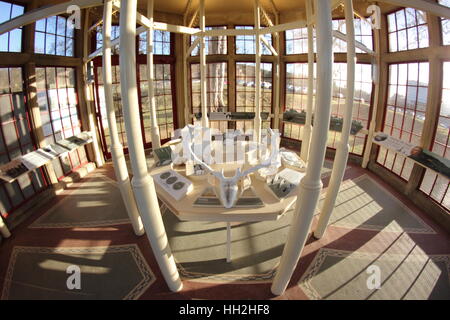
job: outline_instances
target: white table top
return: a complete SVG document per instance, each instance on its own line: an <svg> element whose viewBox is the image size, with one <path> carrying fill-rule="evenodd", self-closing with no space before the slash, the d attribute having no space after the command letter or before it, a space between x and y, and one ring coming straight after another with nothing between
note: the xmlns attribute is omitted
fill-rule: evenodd
<svg viewBox="0 0 450 320"><path fill-rule="evenodd" d="M163 201L180 220L185 221L212 221L235 222L263 221L268 220L276 220L289 210L295 204L297 197L297 189L291 195L281 200L276 197L269 191L265 187L266 183L262 180L258 179L252 174L251 176L252 186L257 195L264 203L264 207L242 208L233 208L227 209L223 207L204 207L194 206L194 203L207 187L210 186L206 179L190 179L193 183L194 188L191 192L179 201L177 201L172 197L162 188L155 183L156 191L159 199ZM238 164L217 164L212 166L214 170L224 168L225 176L232 176ZM170 170L171 165L162 167L151 167L150 172L151 176ZM182 175L186 176L184 166L180 166L173 169ZM279 170L283 170L283 165Z"/></svg>

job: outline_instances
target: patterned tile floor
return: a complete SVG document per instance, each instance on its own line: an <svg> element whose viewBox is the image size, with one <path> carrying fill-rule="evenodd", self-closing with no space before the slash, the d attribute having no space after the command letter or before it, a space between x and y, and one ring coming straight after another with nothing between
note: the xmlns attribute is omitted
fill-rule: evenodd
<svg viewBox="0 0 450 320"><path fill-rule="evenodd" d="M99 247L22 247L16 246L13 251L3 287L2 299L90 299L137 299L154 282L155 278L139 249L134 243L130 245ZM79 290L69 290L67 283L69 275L66 271L72 266L77 266L80 272L79 285ZM75 285L78 280L71 278L68 283ZM32 273L28 266L35 266ZM70 275L74 272L69 269Z"/></svg>
<svg viewBox="0 0 450 320"><path fill-rule="evenodd" d="M285 295L274 297L270 292L270 276L264 281L242 281L238 279L220 278L215 281L203 281L205 270L194 270L201 275L195 278L184 275L184 289L178 293L169 292L163 280L146 237L134 237L131 225L123 221L124 217L117 208L121 204L107 203L101 199L93 199L87 190L92 187L92 195L99 186L107 194L115 192L115 187L107 179L114 179L113 167L109 164L97 170L59 195L57 199L36 209L32 217L13 231L13 236L0 245L0 278L2 299L41 298L71 299L75 298L156 299L410 299L424 299L449 298L449 269L450 237L444 230L383 182L368 171L352 166L346 171L344 183L333 222L322 239L309 238ZM68 274L64 271L70 263L81 266L85 291L69 292L64 289ZM381 290L367 290L367 268L374 264L381 270ZM276 265L281 249L269 256L270 260L254 259L256 268L265 271ZM248 261L228 271L231 275L244 274L251 270ZM175 245L174 255L185 272L189 255L177 253ZM91 208L97 206L103 214L99 217L90 218L85 205ZM282 244L282 232L273 234L273 245ZM361 206L354 212L346 212L350 201ZM256 238L240 239L242 246L251 244ZM214 276L223 275L223 269L211 267ZM387 211L385 201L396 206L394 211ZM200 260L209 252L196 252ZM214 259L219 259L223 251L219 248ZM73 200L77 197L86 201L83 205ZM263 250L265 245L258 244L253 250ZM263 239L262 244L272 245L269 239ZM76 222L77 214L84 214L83 218ZM329 177L325 177L324 184L326 188ZM313 230L317 222L317 216L313 222ZM172 244L176 235L171 234ZM371 208L367 212L363 207Z"/></svg>

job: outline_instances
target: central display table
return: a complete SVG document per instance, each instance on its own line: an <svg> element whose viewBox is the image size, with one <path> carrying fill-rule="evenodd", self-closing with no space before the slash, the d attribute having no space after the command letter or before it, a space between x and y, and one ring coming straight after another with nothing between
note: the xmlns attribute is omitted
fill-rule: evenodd
<svg viewBox="0 0 450 320"><path fill-rule="evenodd" d="M207 179L189 179L193 184L193 189L183 198L178 201L173 198L167 191L155 183L155 186L158 197L180 221L196 221L227 222L227 262L231 261L231 222L250 222L276 220L292 208L296 201L297 197L297 193L295 189L287 198L279 199L267 189L265 181L256 178L255 174L250 174L251 186L252 186L255 193L263 201L263 206L253 207L234 207L228 209L224 207L201 207L194 205L195 201L199 198L207 187L210 186ZM186 177L184 166L180 166L177 170L177 166L172 167L170 165L159 167L153 166L150 170L150 175L155 176L171 169ZM233 176L237 167L241 166L238 163L212 164L213 169L221 170L223 169L226 176ZM279 172L285 168L281 166L278 171Z"/></svg>
<svg viewBox="0 0 450 320"><path fill-rule="evenodd" d="M191 180L193 184L193 190L187 195L179 201L175 200L171 195L162 188L156 184L155 185L159 199L164 202L167 206L180 220L185 221L245 222L256 221L276 220L282 215L290 209L296 200L297 196L295 192L285 198L280 200L269 191L265 186L265 182L256 178L253 173L250 177L252 186L257 196L261 199L264 204L262 207L234 207L229 209L222 207L203 207L195 206L194 203L202 193L209 185L207 179L197 180L199 179ZM223 168L226 176L233 176L238 164L218 164L211 167L219 170ZM152 167L149 173L153 176L164 172L171 169L170 165L161 167ZM173 170L184 176L185 176L184 170L174 168ZM283 165L279 170L283 170Z"/></svg>

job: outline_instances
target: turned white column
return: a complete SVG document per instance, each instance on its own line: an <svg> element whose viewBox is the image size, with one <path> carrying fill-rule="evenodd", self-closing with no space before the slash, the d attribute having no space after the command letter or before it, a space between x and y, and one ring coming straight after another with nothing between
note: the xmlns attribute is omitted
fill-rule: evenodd
<svg viewBox="0 0 450 320"><path fill-rule="evenodd" d="M154 59L153 55L154 25L153 27L154 17L154 0L149 0L147 10L147 16L150 21L150 27L147 32L147 68L148 90L148 95L150 115L150 125L152 144L152 149L156 149L161 147L159 126L157 120L156 106L154 92Z"/></svg>
<svg viewBox="0 0 450 320"><path fill-rule="evenodd" d="M137 204L145 230L157 262L170 291L178 291L182 289L182 283L168 241L161 215L153 179L148 173L141 130L136 75L136 24L137 0L122 0L120 16L120 74L123 111L133 177L131 182Z"/></svg>
<svg viewBox="0 0 450 320"><path fill-rule="evenodd" d="M139 236L145 233L132 190L129 178L128 171L122 145L119 138L113 101L112 78L111 55L111 35L112 13L112 0L105 1L103 16L103 76L105 100L108 124L111 142L111 151L114 168L117 181L128 215L133 227L135 234Z"/></svg>
<svg viewBox="0 0 450 320"><path fill-rule="evenodd" d="M375 132L376 122L376 114L377 108L376 108L379 97L380 86L379 81L379 63L372 63L372 68L375 68L375 74L373 79L375 86L373 102L373 106L369 128L364 152L361 166L366 169L370 159L370 156L373 144L372 140Z"/></svg>
<svg viewBox="0 0 450 320"><path fill-rule="evenodd" d="M182 34L183 65L183 83L184 93L183 91L184 97L184 106L183 104L184 112L184 116L185 124L187 125L191 123L190 111L189 108L190 104L189 101L188 86L189 78L188 74L187 53L187 42L189 38L186 34ZM184 16L183 23L184 27L186 24L186 20L187 12Z"/></svg>
<svg viewBox="0 0 450 320"><path fill-rule="evenodd" d="M303 129L303 134L301 150L301 158L306 162L308 161L308 157L310 145L312 126L313 103L314 87L314 62L313 19L312 0L306 0L305 3L306 7L307 23L308 47L308 80L307 103L306 116L305 125Z"/></svg>
<svg viewBox="0 0 450 320"><path fill-rule="evenodd" d="M96 121L94 117L95 111L91 101L93 101L90 86L87 81L88 67L88 63L87 59L88 55L88 44L89 16L89 12L87 9L86 16L84 25L83 36L83 57L84 59L83 66L84 82L83 80L85 97L87 101L86 105L88 117L88 125L92 138L92 148L94 153L95 161L97 167L103 167L104 163L103 157L100 151L99 145L96 132L96 127L95 123Z"/></svg>
<svg viewBox="0 0 450 320"><path fill-rule="evenodd" d="M331 215L334 209L336 200L344 175L347 163L349 151L349 147L348 143L350 135L354 97L355 67L355 62L356 58L355 51L354 20L353 7L352 0L344 0L345 8L347 55L347 78L346 101L343 119L343 127L339 143L338 143L331 176L325 199L321 210L318 224L314 234L315 238L320 239L324 234L328 225Z"/></svg>
<svg viewBox="0 0 450 320"><path fill-rule="evenodd" d="M8 238L12 235L11 234L9 230L4 222L2 217L0 217L0 233L4 238Z"/></svg>
<svg viewBox="0 0 450 320"><path fill-rule="evenodd" d="M206 65L205 42L205 38L203 34L200 37L200 61L199 68L200 74L201 96L201 109L202 117L201 121L202 127L209 127L209 122L207 112L208 114L207 101L207 95L206 72ZM205 0L200 0L199 23L202 34L205 31Z"/></svg>
<svg viewBox="0 0 450 320"><path fill-rule="evenodd" d="M381 54L380 41L380 29L374 29L375 48L375 59L372 59L372 66L373 80L375 85L374 90L374 95L372 105L373 105L372 109L371 120L369 126L369 130L365 147L362 163L362 168L367 168L370 158L370 156L373 144L373 137L375 132L376 126L376 118L378 102L380 98L380 92L381 88L380 81Z"/></svg>
<svg viewBox="0 0 450 320"><path fill-rule="evenodd" d="M260 28L260 5L258 0L255 0L254 5L254 18L255 40L255 108L254 129L253 140L259 144L261 141L261 35L259 30Z"/></svg>
<svg viewBox="0 0 450 320"><path fill-rule="evenodd" d="M280 295L284 293L300 257L306 241L322 187L321 176L321 171L325 156L331 108L332 66L332 31L331 12L330 1L316 0L315 5L317 17L316 21L317 41L317 97L316 112L312 134L311 145L314 146L310 151L307 169L305 177L300 182L297 201L295 207L290 229L277 272L274 279L271 289L272 293L276 295Z"/></svg>
<svg viewBox="0 0 450 320"><path fill-rule="evenodd" d="M99 168L103 166L104 165L104 161L102 158L102 154L101 156L99 145L95 128L95 120L93 110L89 113L88 119L89 117L89 127L92 139L92 144L94 152L96 166Z"/></svg>

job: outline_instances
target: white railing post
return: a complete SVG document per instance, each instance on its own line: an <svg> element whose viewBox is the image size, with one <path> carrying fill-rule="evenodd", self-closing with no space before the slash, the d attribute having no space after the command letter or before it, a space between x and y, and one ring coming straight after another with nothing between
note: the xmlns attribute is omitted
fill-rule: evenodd
<svg viewBox="0 0 450 320"><path fill-rule="evenodd" d="M380 35L380 30L374 30L375 38L375 42L377 43L375 53L375 57L372 61L372 66L373 80L375 85L374 94L372 105L372 109L371 120L369 126L369 130L366 142L362 163L362 168L366 168L370 160L371 151L373 146L373 137L375 132L376 126L376 117L378 102L380 95L381 86L380 85L380 72L381 60L379 44Z"/></svg>
<svg viewBox="0 0 450 320"><path fill-rule="evenodd" d="M308 161L308 157L311 137L312 127L313 102L314 88L314 50L313 19L312 0L305 0L306 7L307 23L308 45L308 80L307 103L305 126L303 128L303 135L301 149L301 158L306 162Z"/></svg>
<svg viewBox="0 0 450 320"><path fill-rule="evenodd" d="M154 0L148 0L147 16L150 21L150 27L147 32L147 68L148 90L148 96L150 115L150 124L152 145L152 149L156 149L161 147L160 134L159 128L157 120L156 107L154 92L154 59L153 54L154 25L153 27L154 19Z"/></svg>
<svg viewBox="0 0 450 320"><path fill-rule="evenodd" d="M111 153L116 177L118 185L120 191L130 220L136 235L141 235L145 233L132 190L129 178L128 171L122 145L119 139L113 100L112 79L111 52L111 35L112 13L112 0L107 0L104 5L103 18L103 77L105 100L107 114L107 118L111 143Z"/></svg>
<svg viewBox="0 0 450 320"><path fill-rule="evenodd" d="M343 127L339 143L336 151L332 173L324 202L321 211L318 224L314 234L315 238L320 239L324 234L328 225L331 215L334 209L337 196L344 176L348 158L349 150L348 140L349 141L352 119L352 115L354 99L355 65L356 56L355 53L354 18L352 0L345 0L345 13L346 25L347 47L347 78L346 101L343 119Z"/></svg>
<svg viewBox="0 0 450 320"><path fill-rule="evenodd" d="M178 291L182 289L182 283L169 244L162 219L153 179L148 173L141 130L136 75L136 24L137 0L122 0L120 14L120 74L123 111L133 177L131 182L137 204L145 230L157 262L170 291Z"/></svg>
<svg viewBox="0 0 450 320"><path fill-rule="evenodd" d="M206 65L205 42L205 38L202 33L200 37L200 66L199 64L201 91L201 105L202 119L201 121L202 127L209 127L208 115L207 114L208 110L207 101L207 96L206 73ZM201 33L205 31L205 0L200 0L200 4L199 21Z"/></svg>
<svg viewBox="0 0 450 320"><path fill-rule="evenodd" d="M255 108L254 129L253 140L259 144L261 141L261 44L260 23L260 7L259 0L255 0L254 5L254 19L255 41Z"/></svg>
<svg viewBox="0 0 450 320"><path fill-rule="evenodd" d="M332 72L332 63L333 59L332 46L332 26L330 1L316 0L315 4L317 19L316 18L317 34L317 100L315 117L311 143L314 147L310 152L306 175L301 181L299 187L297 200L288 236L278 268L271 289L272 293L276 295L280 295L284 293L300 257L306 241L322 187L321 172L325 156L330 118L331 104Z"/></svg>

